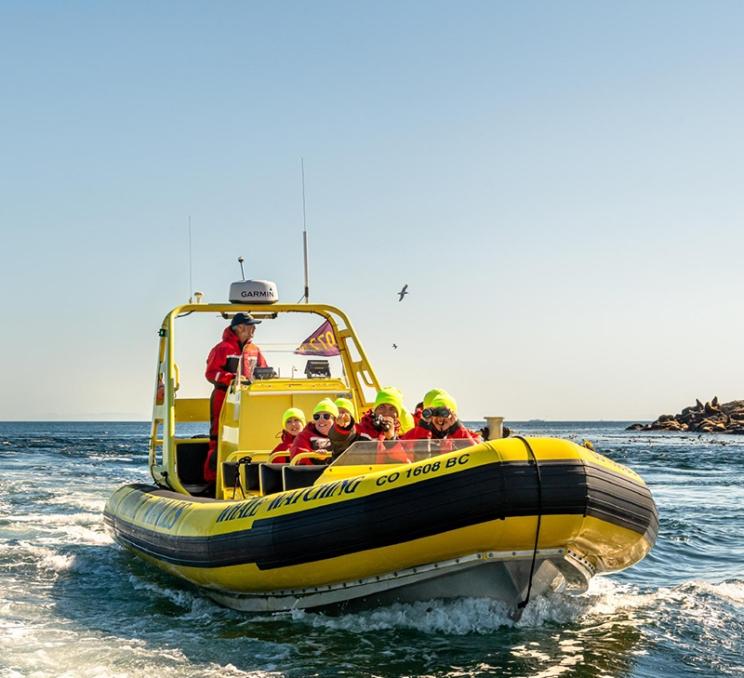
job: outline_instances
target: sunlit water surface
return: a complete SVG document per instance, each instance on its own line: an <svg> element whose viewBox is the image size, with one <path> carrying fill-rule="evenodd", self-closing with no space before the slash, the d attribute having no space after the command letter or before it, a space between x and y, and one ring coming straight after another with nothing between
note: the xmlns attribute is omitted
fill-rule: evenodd
<svg viewBox="0 0 744 678"><path fill-rule="evenodd" d="M617 575L595 578L587 594L577 597L556 595L532 601L519 623L513 623L500 604L480 599L398 605L340 617L303 612L249 616L214 605L191 588L150 567L114 544L104 531L102 512L107 496L122 483L146 482L147 423L0 423L0 677L15 676L325 676L635 676L744 676L744 438L624 432L624 424L607 422L511 423L517 433L592 440L599 451L639 472L652 489L660 511L660 534L654 550L641 564Z"/></svg>

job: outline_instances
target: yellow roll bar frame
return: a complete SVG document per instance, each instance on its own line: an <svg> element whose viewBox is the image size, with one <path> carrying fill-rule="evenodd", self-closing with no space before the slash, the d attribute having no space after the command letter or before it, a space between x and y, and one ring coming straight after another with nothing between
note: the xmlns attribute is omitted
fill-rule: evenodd
<svg viewBox="0 0 744 678"><path fill-rule="evenodd" d="M152 478L157 484L188 495L178 476L175 438L176 420L175 394L179 379L178 368L174 360L175 318L194 313L229 314L245 312L264 317L287 313L316 314L329 322L335 336L352 400L359 413L371 405L364 396L364 387L379 391L379 382L362 346L346 314L336 307L324 304L247 304L222 303L218 304L187 304L175 307L165 317L159 331L160 337L153 403L153 411L149 449L149 467ZM161 378L163 386L161 403L157 398ZM352 354L352 349L358 356L357 360Z"/></svg>

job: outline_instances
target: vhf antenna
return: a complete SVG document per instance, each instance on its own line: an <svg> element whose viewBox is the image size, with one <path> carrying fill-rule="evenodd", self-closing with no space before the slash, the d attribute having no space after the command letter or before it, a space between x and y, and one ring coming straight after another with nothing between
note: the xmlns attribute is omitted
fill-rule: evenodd
<svg viewBox="0 0 744 678"><path fill-rule="evenodd" d="M194 292L193 284L192 265L192 238L191 215L188 218L188 238L189 248L188 246L189 254L189 303L193 302L192 301L192 296Z"/></svg>
<svg viewBox="0 0 744 678"><path fill-rule="evenodd" d="M308 250L308 238L306 220L305 182L304 167L304 158L301 158L302 199L303 215L303 240L304 262L304 297L305 303L309 303L309 273Z"/></svg>
<svg viewBox="0 0 744 678"><path fill-rule="evenodd" d="M244 261L244 257L240 256L238 258L239 265L240 264L242 278L244 282L245 281L245 277L243 265Z"/></svg>

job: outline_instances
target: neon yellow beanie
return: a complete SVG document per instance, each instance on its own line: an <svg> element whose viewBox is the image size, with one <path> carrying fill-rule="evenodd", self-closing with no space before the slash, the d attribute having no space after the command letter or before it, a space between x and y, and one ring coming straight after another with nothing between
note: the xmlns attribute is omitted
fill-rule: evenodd
<svg viewBox="0 0 744 678"><path fill-rule="evenodd" d="M432 406L431 404L432 400L440 394L448 395L444 389L434 388L427 392L424 397L423 402L423 407L428 408Z"/></svg>
<svg viewBox="0 0 744 678"><path fill-rule="evenodd" d="M282 418L282 428L286 428L287 423L289 419L295 418L301 421L304 427L306 423L306 418L304 413L301 409L297 408L289 408L283 413Z"/></svg>
<svg viewBox="0 0 744 678"><path fill-rule="evenodd" d="M382 389L378 392L373 405L373 411L379 406L383 404L389 404L395 407L399 417L401 413L404 409L400 393L396 388L387 387Z"/></svg>
<svg viewBox="0 0 744 678"><path fill-rule="evenodd" d="M399 415L400 427L400 433L403 434L414 428L415 428L415 422L413 417L411 413L405 408L403 408Z"/></svg>
<svg viewBox="0 0 744 678"><path fill-rule="evenodd" d="M437 396L433 398L429 406L432 409L444 407L456 414L457 412L457 404L454 398L445 392L440 392Z"/></svg>
<svg viewBox="0 0 744 678"><path fill-rule="evenodd" d="M404 399L402 392L394 386L385 386L381 389L398 398L402 404Z"/></svg>
<svg viewBox="0 0 744 678"><path fill-rule="evenodd" d="M335 405L340 409L342 408L348 411L355 420L356 418L356 413L354 405L352 401L346 398L340 397L335 400Z"/></svg>
<svg viewBox="0 0 744 678"><path fill-rule="evenodd" d="M318 402L313 410L313 415L324 412L333 415L334 417L338 417L338 409L336 405L333 401L328 398L325 398Z"/></svg>

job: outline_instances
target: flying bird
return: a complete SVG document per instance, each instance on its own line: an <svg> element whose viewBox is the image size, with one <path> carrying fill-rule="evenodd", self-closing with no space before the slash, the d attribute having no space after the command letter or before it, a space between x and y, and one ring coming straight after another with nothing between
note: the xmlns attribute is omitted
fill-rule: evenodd
<svg viewBox="0 0 744 678"><path fill-rule="evenodd" d="M408 285L409 284L405 284L402 289L398 292L399 298L399 302L402 301L405 295L409 293L407 291Z"/></svg>

